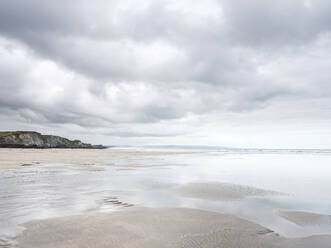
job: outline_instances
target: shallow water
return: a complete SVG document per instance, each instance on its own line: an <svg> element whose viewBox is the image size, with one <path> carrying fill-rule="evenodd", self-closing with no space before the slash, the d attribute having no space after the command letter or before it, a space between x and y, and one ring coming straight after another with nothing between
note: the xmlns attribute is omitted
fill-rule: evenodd
<svg viewBox="0 0 331 248"><path fill-rule="evenodd" d="M331 215L331 153L315 152L291 152L225 151L201 151L196 153L184 154L173 154L137 156L132 154L120 159L109 158L106 162L111 165L95 164L86 169L78 165L60 164L37 164L18 169L0 172L0 243L16 235L23 230L22 225L28 221L70 215L80 214L86 212L123 210L134 205L149 207L186 207L234 214L262 225L288 237L308 236L315 234L331 234L331 227L318 225L305 227L299 226L279 216L276 212L281 209L298 210ZM180 187L197 183L217 185L217 183L227 183L251 186L256 188L279 192L283 194L257 195L249 196L238 199L215 199L183 196L175 190Z"/></svg>

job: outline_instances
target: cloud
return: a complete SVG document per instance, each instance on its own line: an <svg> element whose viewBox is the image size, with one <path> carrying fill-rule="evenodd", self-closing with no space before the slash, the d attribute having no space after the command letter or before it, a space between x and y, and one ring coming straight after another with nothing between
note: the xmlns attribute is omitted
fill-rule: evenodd
<svg viewBox="0 0 331 248"><path fill-rule="evenodd" d="M297 0L289 1L283 0L271 2L260 0L253 0L249 1L241 0L234 2L229 0L225 0L221 2L225 10L226 18L229 28L230 36L232 40L246 46L257 46L265 48L279 49L286 48L293 46L299 46L315 40L321 34L330 32L331 24L331 19L328 13L331 9L331 5L329 1L321 0L314 1L306 0Z"/></svg>
<svg viewBox="0 0 331 248"><path fill-rule="evenodd" d="M185 129L196 132L209 121L233 113L244 116L259 111L264 111L280 104L296 103L296 110L283 109L288 119L296 118L303 120L300 112L312 102L322 102L326 105L330 104L331 88L330 84L331 20L329 15L331 4L325 0L310 1L303 0L268 2L260 0L245 1L213 0L203 1L148 0L96 1L58 1L51 3L39 0L26 1L14 0L2 0L0 4L0 111L9 118L8 123L24 122L41 127L60 130L63 125L69 125L78 132L87 131L92 127L104 134L125 137L187 136ZM175 128L168 134L166 125L179 126L182 120L191 120L185 123L185 128ZM192 115L201 120L200 124L192 123ZM329 113L316 111L325 117L330 118ZM314 121L314 117L307 117L307 121ZM281 118L282 113L273 113Z"/></svg>

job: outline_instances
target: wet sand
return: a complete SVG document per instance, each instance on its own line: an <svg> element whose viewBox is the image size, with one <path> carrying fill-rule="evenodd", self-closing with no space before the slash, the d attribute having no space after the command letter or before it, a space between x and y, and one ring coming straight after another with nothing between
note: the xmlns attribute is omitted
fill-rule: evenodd
<svg viewBox="0 0 331 248"><path fill-rule="evenodd" d="M110 247L115 248L124 247L128 248L139 247L149 248L182 247L205 247L250 248L267 247L271 248L282 247L302 248L309 247L330 248L331 236L319 236L296 239L286 239L261 226L238 218L234 216L192 209L137 209L113 213L77 216L52 219L27 224L27 229L17 240L20 248L33 248L42 247L46 248L65 247Z"/></svg>
<svg viewBox="0 0 331 248"><path fill-rule="evenodd" d="M142 247L146 248L153 247L207 247L241 247L245 248L272 247L304 248L308 247L329 248L331 243L331 236L325 235L306 236L302 238L290 238L284 233L280 235L269 229L250 221L245 220L230 214L223 214L219 207L225 202L242 202L246 199L283 196L284 194L277 191L237 184L205 181L198 183L186 182L189 167L173 168L174 163L163 159L169 155L186 155L191 156L192 152L171 152L112 150L50 149L0 149L0 172L4 175L4 189L3 202L0 206L0 213L5 221L16 220L11 223L15 229L17 224L25 229L15 237L0 237L0 247L11 247L12 241L17 242L17 247L49 248L54 247ZM320 234L325 234L325 230L331 227L330 216L290 210L280 210L275 216L293 226L322 226ZM45 205L39 209L47 213L39 221L33 208L36 203ZM117 207L118 211L104 212L99 210L108 205ZM153 169L168 165L168 174ZM258 216L263 214L253 207L247 207ZM200 175L202 166L194 168ZM14 209L6 214L8 205ZM231 208L246 205L227 205ZM211 210L208 204L217 204ZM48 208L53 208L54 217L52 211L47 212ZM62 212L63 208L72 210ZM311 233L317 234L312 228ZM85 180L90 180L89 186ZM90 211L90 204L94 210ZM177 175L180 170L183 174ZM20 181L23 185L17 185ZM198 205L194 205L198 199ZM195 201L187 200L191 198Z"/></svg>
<svg viewBox="0 0 331 248"><path fill-rule="evenodd" d="M175 189L175 192L185 197L189 197L196 198L211 200L236 200L251 196L257 196L278 195L282 195L282 193L273 191L267 190L246 186L227 183L192 183L190 184L186 184L182 186Z"/></svg>
<svg viewBox="0 0 331 248"><path fill-rule="evenodd" d="M325 226L331 229L331 217L330 215L326 215L313 213L301 211L291 211L281 210L283 211L279 211L279 215L284 218L298 225L303 226Z"/></svg>

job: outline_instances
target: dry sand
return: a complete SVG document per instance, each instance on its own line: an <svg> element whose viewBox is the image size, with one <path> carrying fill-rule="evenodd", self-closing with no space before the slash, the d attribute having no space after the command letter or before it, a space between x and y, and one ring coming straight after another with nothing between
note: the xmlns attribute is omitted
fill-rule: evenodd
<svg viewBox="0 0 331 248"><path fill-rule="evenodd" d="M0 170L20 168L22 166L28 166L41 163L63 163L79 165L88 167L96 164L109 165L113 165L112 162L107 162L108 160L123 159L127 159L134 158L152 155L155 156L161 155L190 154L187 152L179 152L137 151L122 150L102 149L20 149L0 148ZM143 165L138 166L134 163L133 168L144 167Z"/></svg>
<svg viewBox="0 0 331 248"><path fill-rule="evenodd" d="M216 247L233 248L258 248L266 247L270 248L277 247L306 248L311 247L330 248L331 236L317 236L299 239L286 239L259 225L238 218L234 216L204 211L189 209L134 209L132 210L102 214L65 217L30 223L27 226L27 230L17 238L19 248L36 248L40 247L47 248L63 247L80 248L90 247L135 248L162 248L175 247L187 248L203 247L210 248Z"/></svg>

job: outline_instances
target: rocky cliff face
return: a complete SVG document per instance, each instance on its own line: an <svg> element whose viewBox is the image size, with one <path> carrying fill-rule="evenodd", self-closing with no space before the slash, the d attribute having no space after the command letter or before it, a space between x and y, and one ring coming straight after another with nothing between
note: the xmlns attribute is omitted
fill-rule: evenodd
<svg viewBox="0 0 331 248"><path fill-rule="evenodd" d="M16 132L0 132L0 147L15 148L74 148L97 149L105 148L100 145L94 145L83 143L78 140L71 140L58 136L47 135L43 135L37 132L18 131Z"/></svg>

